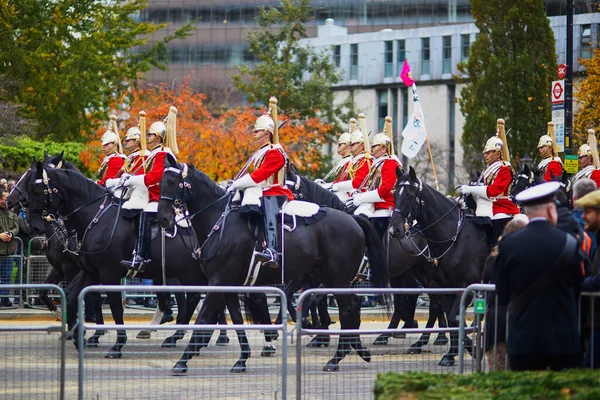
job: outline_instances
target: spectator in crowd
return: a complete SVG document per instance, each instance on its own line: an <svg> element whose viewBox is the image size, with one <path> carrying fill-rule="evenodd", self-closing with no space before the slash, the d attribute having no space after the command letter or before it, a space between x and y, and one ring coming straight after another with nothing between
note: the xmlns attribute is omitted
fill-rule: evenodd
<svg viewBox="0 0 600 400"><path fill-rule="evenodd" d="M496 313L495 298L493 297L488 303L487 311L484 319L485 323L485 350L488 366L488 370L504 370L506 363L506 308L499 305ZM483 283L495 283L496 260L498 255L498 245L496 245L486 261L483 276ZM498 238L498 242L508 235L521 230L525 228L529 221L526 215L518 214L506 225L503 231L502 236Z"/></svg>
<svg viewBox="0 0 600 400"><path fill-rule="evenodd" d="M583 217L583 210L575 204L577 200L582 198L586 195L596 190L597 186L596 182L591 179L585 178L577 180L573 186L573 201L575 205L575 209L573 210L573 214L587 234L591 240L589 255L590 260L594 259L595 252L597 247L596 232L585 228L586 223Z"/></svg>
<svg viewBox="0 0 600 400"><path fill-rule="evenodd" d="M592 236L600 235L600 190L595 190L578 199L574 204L583 210L583 219L585 222L585 229L594 233ZM594 310L596 314L590 317L594 319L594 331L589 339L593 344L593 355L591 351L591 346L588 346L588 350L585 357L585 367L592 367L592 359L594 368L600 368L600 301L596 300ZM600 291L600 254L597 253L592 263L592 269L589 276L583 280L582 290L588 292ZM587 305L583 301L581 305ZM590 314L582 316L585 318Z"/></svg>
<svg viewBox="0 0 600 400"><path fill-rule="evenodd" d="M8 189L7 188L7 180L5 178L1 178L0 181L0 188Z"/></svg>
<svg viewBox="0 0 600 400"><path fill-rule="evenodd" d="M17 243L13 238L17 236L19 231L16 214L7 208L6 203L6 199L8 196L8 191L0 187L0 276L0 284L11 284L11 277L14 264L14 259L8 256L16 252ZM13 305L8 297L9 291L0 289L0 307L9 307Z"/></svg>
<svg viewBox="0 0 600 400"><path fill-rule="evenodd" d="M13 188L16 184L16 181L13 179L11 179L7 181L7 189L9 193L10 193Z"/></svg>
<svg viewBox="0 0 600 400"><path fill-rule="evenodd" d="M580 250L580 245L575 237L556 228L558 217L556 195L561 185L556 182L549 182L529 188L517 195L516 200L524 206L524 211L530 221L527 227L504 238L499 244L496 272L496 283L499 305L508 308L508 336L506 345L510 368L514 370L531 370L575 368L581 364L578 301L583 275L583 255Z"/></svg>

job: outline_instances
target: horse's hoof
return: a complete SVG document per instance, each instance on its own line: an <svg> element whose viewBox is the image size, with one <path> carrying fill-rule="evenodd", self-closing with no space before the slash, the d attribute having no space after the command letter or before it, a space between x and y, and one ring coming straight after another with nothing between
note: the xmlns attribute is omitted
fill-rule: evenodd
<svg viewBox="0 0 600 400"><path fill-rule="evenodd" d="M444 355L438 365L440 366L449 367L454 365L455 364L455 360L453 356Z"/></svg>
<svg viewBox="0 0 600 400"><path fill-rule="evenodd" d="M216 342L216 346L226 346L230 341L229 337L226 335L219 335L219 336Z"/></svg>
<svg viewBox="0 0 600 400"><path fill-rule="evenodd" d="M334 372L339 370L339 366L340 365L329 362L323 367L323 371L328 372Z"/></svg>
<svg viewBox="0 0 600 400"><path fill-rule="evenodd" d="M122 353L121 351L111 350L105 355L105 358L110 359L118 359L122 358Z"/></svg>
<svg viewBox="0 0 600 400"><path fill-rule="evenodd" d="M91 348L96 348L99 346L99 342L98 338L94 337L90 337L86 342L86 347Z"/></svg>
<svg viewBox="0 0 600 400"><path fill-rule="evenodd" d="M369 350L365 348L363 348L358 350L357 349L357 354L366 362L370 362L371 360L371 354Z"/></svg>
<svg viewBox="0 0 600 400"><path fill-rule="evenodd" d="M170 336L171 337L167 337L163 342L161 346L163 348L175 348L177 343L177 338Z"/></svg>
<svg viewBox="0 0 600 400"><path fill-rule="evenodd" d="M261 353L261 357L269 357L275 354L276 350L277 350L275 346L271 345L265 345Z"/></svg>
<svg viewBox="0 0 600 400"><path fill-rule="evenodd" d="M413 345L408 349L407 354L421 354L422 352L422 348L419 346L415 346Z"/></svg>
<svg viewBox="0 0 600 400"><path fill-rule="evenodd" d="M433 344L436 345L444 345L448 344L449 340L447 336L445 335L438 335Z"/></svg>
<svg viewBox="0 0 600 400"><path fill-rule="evenodd" d="M160 323L159 324L161 325L166 323L171 322L175 319L174 318L172 314L164 314L161 319Z"/></svg>
<svg viewBox="0 0 600 400"><path fill-rule="evenodd" d="M374 342L373 341L373 345L377 346L381 346L388 345L389 340L389 336L384 334L383 334L379 336L378 336Z"/></svg>
<svg viewBox="0 0 600 400"><path fill-rule="evenodd" d="M178 361L174 367L172 368L171 373L174 375L181 375L186 374L188 370L187 363L182 361Z"/></svg>
<svg viewBox="0 0 600 400"><path fill-rule="evenodd" d="M242 373L247 371L247 367L244 361L238 361L232 368L230 371L232 373Z"/></svg>
<svg viewBox="0 0 600 400"><path fill-rule="evenodd" d="M151 338L151 334L150 331L141 331L137 334L136 338L139 339L149 339Z"/></svg>
<svg viewBox="0 0 600 400"><path fill-rule="evenodd" d="M330 339L329 335L316 335L307 345L307 347L313 348L317 348L322 346L327 347L329 346Z"/></svg>

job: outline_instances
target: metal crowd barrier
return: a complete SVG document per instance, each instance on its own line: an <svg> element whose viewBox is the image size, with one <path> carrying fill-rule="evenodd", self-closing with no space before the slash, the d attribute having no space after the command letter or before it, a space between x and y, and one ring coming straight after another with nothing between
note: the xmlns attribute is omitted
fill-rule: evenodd
<svg viewBox="0 0 600 400"><path fill-rule="evenodd" d="M24 324L17 320L2 321L0 325L0 367L0 398L6 399L13 398L33 399L38 398L65 398L65 346L67 330L66 325L66 307L61 306L62 315L61 322L41 322ZM56 285L41 284L37 285L7 285L8 289L28 290L32 289L55 290L59 295L62 306L66 303L65 295L62 289Z"/></svg>
<svg viewBox="0 0 600 400"><path fill-rule="evenodd" d="M15 254L0 256L0 262L4 262L6 259L13 267L8 267L10 270L10 283L8 284L3 282L0 285L0 291L9 291L9 293L0 295L0 302L9 301L13 304L9 308L17 308L21 306L23 302L23 290L19 287L23 282L23 262L24 258L23 253L23 242L18 236L13 238L17 243L17 248ZM12 285L13 287L12 292L7 287ZM0 276L0 281L2 280Z"/></svg>
<svg viewBox="0 0 600 400"><path fill-rule="evenodd" d="M381 327L382 322L368 322L363 314L361 329L304 329L300 318L296 324L296 399L323 398L372 398L374 382L378 373L393 371L412 371L417 370L443 373L456 372L456 367L442 367L437 364L449 348L450 342L443 345L424 344L416 334L437 334L458 333L459 328L438 328L389 329ZM307 290L299 297L297 314L301 315L303 304L312 295L343 294L352 295L390 295L394 294L417 295L424 293L431 295L460 294L465 289L430 289L426 288L404 289L376 289L372 288L354 289L334 289L325 288ZM360 335L363 345L370 350L372 359L370 363L363 362L353 350L339 365L339 372L322 372L323 368L334 353L338 343L330 338L339 334L356 334ZM317 347L307 347L309 335L326 335L329 339L329 348ZM388 334L391 341L385 346L376 346L371 343L376 335ZM407 338L398 340L393 339L393 334L405 333ZM479 337L480 332L476 332L474 328L467 328L466 331L473 332ZM423 345L419 353L413 346L417 344ZM381 317L389 317L382 310ZM435 339L432 335L431 342Z"/></svg>
<svg viewBox="0 0 600 400"><path fill-rule="evenodd" d="M287 391L287 314L283 313L281 324L265 325L151 325L147 323L130 324L127 320L124 325L106 325L101 328L107 333L102 337L98 348L83 347L85 331L98 329L97 325L83 323L78 335L79 351L78 398L153 398L157 397L164 398L197 398L199 394L209 397L286 399ZM241 353L236 338L232 337L227 345L217 347L212 344L200 350L199 354L188 362L189 370L185 377L172 376L171 369L180 358L190 338L189 330L246 330L252 350L252 357L247 361L248 373L232 374L228 371ZM89 292L122 292L127 291L225 293L266 293L278 295L284 307L287 301L283 291L277 288L265 287L139 286L89 286L81 292L78 299L78 321L84 321L84 296ZM141 340L133 339L134 335L128 334L129 340L122 350L122 357L118 360L107 360L104 355L115 342L117 329L126 331L157 330L151 339ZM280 331L277 353L270 357L260 357L259 345L263 343L263 337L259 334L261 330ZM176 348L162 348L161 345L166 336L177 329L187 330L187 336L178 343Z"/></svg>

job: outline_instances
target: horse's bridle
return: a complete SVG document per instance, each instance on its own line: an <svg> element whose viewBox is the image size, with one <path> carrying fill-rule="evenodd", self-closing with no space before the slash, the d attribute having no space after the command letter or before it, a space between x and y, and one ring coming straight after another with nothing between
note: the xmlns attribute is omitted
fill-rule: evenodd
<svg viewBox="0 0 600 400"><path fill-rule="evenodd" d="M413 216L413 213L419 205L422 207L424 206L424 202L422 201L422 197L423 185L421 180L417 179L418 182L407 181L397 184L397 186L409 186L418 188L418 192L414 199L412 204L408 212L404 211L398 207L394 207L393 213L397 213L401 215L405 218L404 229L405 227L405 236L408 231L412 222L416 220Z"/></svg>
<svg viewBox="0 0 600 400"><path fill-rule="evenodd" d="M181 176L181 181L178 186L178 189L174 197L164 195L161 190L160 200L165 200L171 202L171 206L173 209L176 215L183 215L187 217L187 206L183 200L184 196L184 190L186 189L191 190L192 186L187 179L188 173L188 169L187 164L183 163L181 168L170 167L164 168L164 173L173 172Z"/></svg>

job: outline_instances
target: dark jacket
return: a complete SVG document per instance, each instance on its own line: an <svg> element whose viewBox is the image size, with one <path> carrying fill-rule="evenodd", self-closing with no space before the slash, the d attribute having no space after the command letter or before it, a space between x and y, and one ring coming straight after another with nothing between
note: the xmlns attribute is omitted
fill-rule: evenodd
<svg viewBox="0 0 600 400"><path fill-rule="evenodd" d="M0 233L9 232L14 237L18 236L19 231L16 213L6 208L0 207ZM15 254L17 247L17 241L13 239L12 241L6 242L0 239L0 255L6 255Z"/></svg>
<svg viewBox="0 0 600 400"><path fill-rule="evenodd" d="M580 351L580 342L578 318L578 300L583 276L582 269L582 260L580 252L575 251L569 263L560 267L554 280L544 289L542 294L530 299L529 303L518 313L508 315L509 333L507 340L507 354L512 355L541 354L572 354ZM552 268L562 252L566 239L566 233L554 227L547 221L536 220L529 223L527 227L520 231L507 236L499 243L499 253L496 270L496 286L500 306L506 306L521 293L533 285Z"/></svg>

